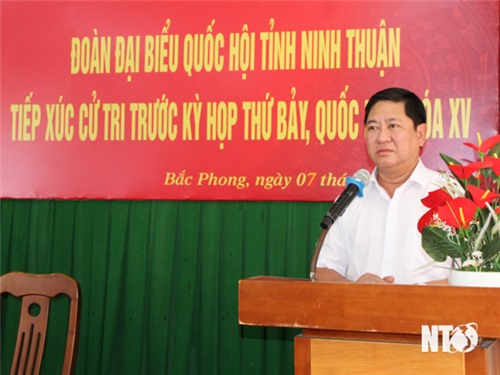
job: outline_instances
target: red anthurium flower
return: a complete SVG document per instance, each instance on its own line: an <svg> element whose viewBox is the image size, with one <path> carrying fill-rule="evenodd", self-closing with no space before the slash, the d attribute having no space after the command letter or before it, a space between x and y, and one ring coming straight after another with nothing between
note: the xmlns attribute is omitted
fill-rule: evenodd
<svg viewBox="0 0 500 375"><path fill-rule="evenodd" d="M476 171L478 171L483 168L488 168L492 166L492 163L488 161L488 162L484 161L486 162L474 162L467 165L455 165L451 164L448 166L449 168L458 178L463 179L467 179L471 177Z"/></svg>
<svg viewBox="0 0 500 375"><path fill-rule="evenodd" d="M424 205L425 206L429 208L433 208L444 203L447 200L453 199L452 198L444 189L438 189L436 190L431 192L424 198L421 201Z"/></svg>
<svg viewBox="0 0 500 375"><path fill-rule="evenodd" d="M436 209L434 208L433 208L428 211L419 219L418 224L417 226L420 233L422 233L423 228L431 224L432 219L434 214L436 213Z"/></svg>
<svg viewBox="0 0 500 375"><path fill-rule="evenodd" d="M493 193L488 190L484 190L473 185L468 185L467 188L474 202L478 207L482 209L486 206L486 202L490 203L500 195L498 194Z"/></svg>
<svg viewBox="0 0 500 375"><path fill-rule="evenodd" d="M417 226L420 233L424 227L430 225L434 214L435 214L438 207L443 204L448 200L452 199L450 195L446 193L445 189L438 189L431 192L429 192L427 196L421 200L424 206L425 206L431 209L428 211L420 218Z"/></svg>
<svg viewBox="0 0 500 375"><path fill-rule="evenodd" d="M494 173L498 176L500 176L500 158L491 156L485 156L484 160L491 163L491 167Z"/></svg>
<svg viewBox="0 0 500 375"><path fill-rule="evenodd" d="M476 213L477 207L475 203L469 199L463 197L459 197L448 201L443 205L437 208L437 213L440 219L448 225L457 228L467 228L474 217Z"/></svg>
<svg viewBox="0 0 500 375"><path fill-rule="evenodd" d="M463 144L474 149L475 151L484 153L491 149L494 146L499 142L500 142L500 134L494 136L487 139L483 142L480 141L479 134L478 136L479 140L478 141L478 146L475 145L471 143L466 142Z"/></svg>

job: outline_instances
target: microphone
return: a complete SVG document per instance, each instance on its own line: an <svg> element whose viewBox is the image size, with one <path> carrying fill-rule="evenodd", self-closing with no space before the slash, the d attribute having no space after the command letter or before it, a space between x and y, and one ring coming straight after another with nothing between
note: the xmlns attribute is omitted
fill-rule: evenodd
<svg viewBox="0 0 500 375"><path fill-rule="evenodd" d="M339 197L334 202L329 210L325 215L320 225L324 229L329 229L334 222L343 214L346 209L356 196L363 197L363 187L369 182L370 174L366 169L359 169L353 176L346 179L346 187Z"/></svg>

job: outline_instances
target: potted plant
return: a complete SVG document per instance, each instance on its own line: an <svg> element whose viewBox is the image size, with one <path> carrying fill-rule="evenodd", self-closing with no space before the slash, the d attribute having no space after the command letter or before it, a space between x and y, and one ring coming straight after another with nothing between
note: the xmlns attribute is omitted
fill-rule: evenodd
<svg viewBox="0 0 500 375"><path fill-rule="evenodd" d="M443 187L430 193L422 202L429 209L421 218L418 224L419 230L422 234L422 246L429 256L437 262L443 262L449 257L453 259L453 267L449 281L451 285L496 286L500 281L500 134L483 141L478 133L478 145L463 143L476 151L478 159L465 165L446 155L440 154L451 172L442 172L446 182ZM480 277L480 281L469 281Z"/></svg>

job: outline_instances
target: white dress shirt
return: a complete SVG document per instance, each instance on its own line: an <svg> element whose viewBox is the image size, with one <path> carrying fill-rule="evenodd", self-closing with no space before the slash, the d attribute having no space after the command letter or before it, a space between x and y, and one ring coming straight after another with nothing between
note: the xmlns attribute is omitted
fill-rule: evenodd
<svg viewBox="0 0 500 375"><path fill-rule="evenodd" d="M428 169L420 161L408 180L396 190L391 200L387 193L378 183L376 177L377 170L373 170L369 183L363 188L363 197L356 197L345 212L329 229L318 258L317 266L333 269L349 280L354 281L367 272L375 274L381 277L394 276L397 284L414 284L447 278L452 264L450 259L443 263L436 263L426 253L421 244L421 235L417 228L418 220L428 209L420 202L428 193L444 185L444 179L438 172Z"/></svg>

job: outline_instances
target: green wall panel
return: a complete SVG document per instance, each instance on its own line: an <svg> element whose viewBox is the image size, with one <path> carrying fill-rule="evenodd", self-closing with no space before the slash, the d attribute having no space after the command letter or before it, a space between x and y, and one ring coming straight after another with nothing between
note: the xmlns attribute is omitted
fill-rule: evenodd
<svg viewBox="0 0 500 375"><path fill-rule="evenodd" d="M239 279L259 275L266 275L307 278L313 249L321 230L319 224L329 205L325 203L283 202L121 201L2 200L1 205L1 272L18 271L37 273L61 272L73 276L80 282L82 299L81 319L76 374L250 374L293 374L293 337L300 331L291 329L239 326L237 314L237 288ZM2 373L8 373L17 325L15 318L16 301L9 296L3 300L2 329ZM63 315L65 310L63 301L57 301L61 306L52 325L56 332L50 339L47 350L52 352L64 334L58 314ZM57 373L57 355L50 355L44 362L45 374Z"/></svg>

